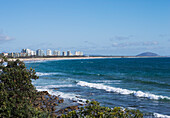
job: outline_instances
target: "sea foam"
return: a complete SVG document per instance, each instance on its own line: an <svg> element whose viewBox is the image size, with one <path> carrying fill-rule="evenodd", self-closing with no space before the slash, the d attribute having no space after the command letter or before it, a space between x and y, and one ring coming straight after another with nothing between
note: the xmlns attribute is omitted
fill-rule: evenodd
<svg viewBox="0 0 170 118"><path fill-rule="evenodd" d="M45 76L59 74L57 73L48 73L36 72L36 75L39 76Z"/></svg>
<svg viewBox="0 0 170 118"><path fill-rule="evenodd" d="M24 61L24 63L38 63L47 62L47 60L32 60L28 61Z"/></svg>
<svg viewBox="0 0 170 118"><path fill-rule="evenodd" d="M157 113L152 114L155 116L153 117L160 118L170 118L170 116Z"/></svg>
<svg viewBox="0 0 170 118"><path fill-rule="evenodd" d="M87 99L79 98L82 96L78 95L77 95L73 93L64 93L59 91L55 91L51 89L48 89L46 86L44 89L44 86L39 87L41 86L39 86L35 89L38 91L48 91L49 94L52 95L58 96L65 99L68 99L76 101L76 102L82 104L86 104L84 103L88 100Z"/></svg>
<svg viewBox="0 0 170 118"><path fill-rule="evenodd" d="M79 81L77 84L77 85L84 86L97 89L101 89L109 92L115 92L117 93L126 95L129 94L139 97L143 97L145 98L157 100L162 99L166 99L170 100L170 97L166 96L158 95L153 94L140 91L136 91L125 89L120 88L112 87L106 85L93 83L83 82L85 81Z"/></svg>
<svg viewBox="0 0 170 118"><path fill-rule="evenodd" d="M69 87L74 87L76 85L69 84L65 85L67 84L63 85L51 85L43 86L43 88L47 89L56 88ZM42 86L36 86L37 89L42 88Z"/></svg>

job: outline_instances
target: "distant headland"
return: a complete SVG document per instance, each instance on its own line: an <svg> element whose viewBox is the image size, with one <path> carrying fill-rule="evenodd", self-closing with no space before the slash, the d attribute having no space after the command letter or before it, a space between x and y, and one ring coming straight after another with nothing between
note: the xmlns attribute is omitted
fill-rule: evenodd
<svg viewBox="0 0 170 118"><path fill-rule="evenodd" d="M148 57L153 56L161 56L157 54L152 52L145 52L137 55L135 56L150 56Z"/></svg>

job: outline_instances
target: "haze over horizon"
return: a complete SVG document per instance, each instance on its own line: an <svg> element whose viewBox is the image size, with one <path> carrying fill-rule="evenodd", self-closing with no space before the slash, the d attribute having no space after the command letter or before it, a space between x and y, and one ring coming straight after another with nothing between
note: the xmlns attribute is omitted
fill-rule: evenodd
<svg viewBox="0 0 170 118"><path fill-rule="evenodd" d="M110 1L96 0L91 1L91 0L82 1L76 0L49 0L51 1L43 0L31 0L27 1L15 0L12 1L8 0L0 0L0 52L20 52L24 48L28 48L34 50L39 49L39 48L44 50L48 49L65 51L70 50L72 51L79 50L84 52L84 54L94 55L136 55L143 52L152 52L156 53L160 55L170 55L170 6L170 0L123 0L122 1L114 0Z"/></svg>

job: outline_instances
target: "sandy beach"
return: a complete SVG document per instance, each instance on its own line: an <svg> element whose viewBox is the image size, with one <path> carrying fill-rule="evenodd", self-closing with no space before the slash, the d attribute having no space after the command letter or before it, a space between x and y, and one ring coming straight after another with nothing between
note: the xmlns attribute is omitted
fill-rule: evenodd
<svg viewBox="0 0 170 118"><path fill-rule="evenodd" d="M50 61L55 60L70 60L77 59L75 60L80 59L99 59L112 58L121 58L119 57L49 57L45 58L15 58L16 59L9 58L9 60L13 60L16 61L14 60L18 59L22 61L49 61L52 60Z"/></svg>
<svg viewBox="0 0 170 118"><path fill-rule="evenodd" d="M165 56L95 56L97 57L93 56L86 56L82 57L39 57L41 58L37 57L34 57L30 58L32 57L28 58L8 58L9 61L13 61L11 60L16 61L14 60L18 59L22 61L45 61L60 60L70 60L85 59L104 59L109 58L107 59L112 58L154 58L167 57Z"/></svg>

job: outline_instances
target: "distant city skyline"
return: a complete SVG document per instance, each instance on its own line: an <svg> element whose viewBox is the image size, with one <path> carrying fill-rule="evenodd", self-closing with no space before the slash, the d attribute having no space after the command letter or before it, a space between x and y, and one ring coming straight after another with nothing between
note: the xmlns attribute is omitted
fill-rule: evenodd
<svg viewBox="0 0 170 118"><path fill-rule="evenodd" d="M39 57L48 56L46 57L55 56L63 56L61 57L66 56L77 56L75 57L79 56L77 57L81 56L85 56L82 51L76 51L73 53L69 50L60 52L60 50L53 50L53 51L50 49L48 49L45 51L41 49L33 50L26 48L28 49L23 49L19 52L14 52L14 51L6 53L5 52L1 53L0 54L0 55L14 58L17 57Z"/></svg>
<svg viewBox="0 0 170 118"><path fill-rule="evenodd" d="M35 50L40 49L45 50L49 49L54 50L70 50L73 52L77 50L83 51L84 54L89 55L135 55L139 54L143 52L154 52L160 55L170 55L170 6L170 0L120 0L122 1L114 0L109 1L97 0L88 0L84 1L76 0L66 0L62 1L56 0L35 0L24 1L16 0L1 0L0 15L0 53L5 52L20 52L24 48Z"/></svg>

